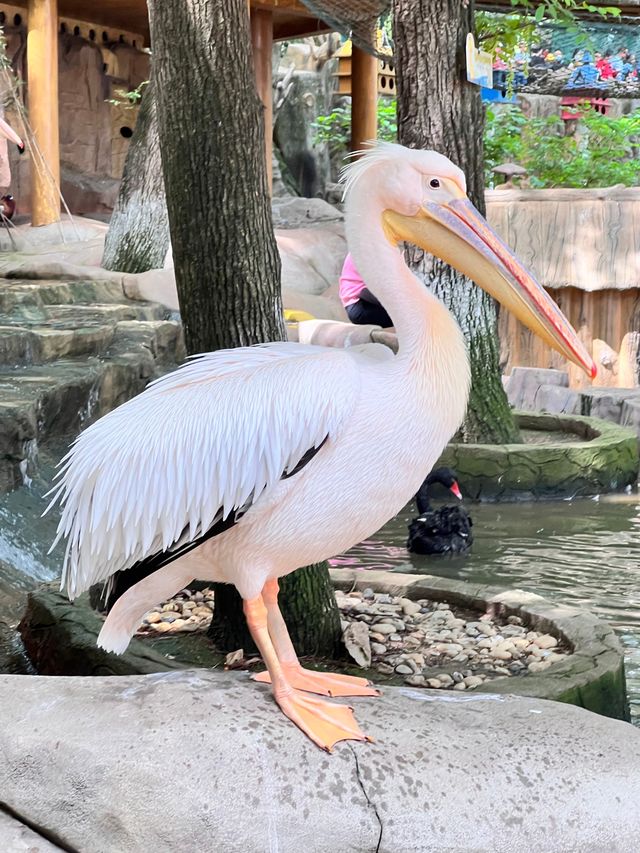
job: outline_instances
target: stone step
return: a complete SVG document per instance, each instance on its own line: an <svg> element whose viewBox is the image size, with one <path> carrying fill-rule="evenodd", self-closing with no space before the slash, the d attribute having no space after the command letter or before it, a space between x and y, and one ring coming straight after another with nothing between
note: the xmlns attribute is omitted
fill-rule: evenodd
<svg viewBox="0 0 640 853"><path fill-rule="evenodd" d="M51 328L76 328L84 326L111 324L126 320L164 320L170 315L167 309L157 303L131 302L125 303L82 305L52 305L20 303L15 305L10 311L0 313L3 325L26 327L45 324Z"/></svg>
<svg viewBox="0 0 640 853"><path fill-rule="evenodd" d="M50 439L74 435L91 422L142 391L151 379L171 368L184 357L180 324L173 321L124 321L114 325L111 336L100 356L86 354L53 360L40 364L0 365L0 491L8 491L28 481L37 468L38 445Z"/></svg>
<svg viewBox="0 0 640 853"><path fill-rule="evenodd" d="M22 310L22 316L12 314L3 316L0 328L0 365L39 364L57 359L85 355L102 355L112 343L118 328L133 330L131 323L140 324L142 335L145 329L158 329L168 322L173 330L176 324L165 319L166 311L162 306L152 303L135 304L112 305L32 307Z"/></svg>
<svg viewBox="0 0 640 853"><path fill-rule="evenodd" d="M108 281L45 281L11 280L3 279L0 291L0 315L8 314L18 305L34 307L49 305L87 305L121 303L125 301L121 284Z"/></svg>
<svg viewBox="0 0 640 853"><path fill-rule="evenodd" d="M82 355L96 355L104 352L111 342L118 324L114 325L105 325L83 326L76 328L53 328L46 326L0 326L0 365L12 366L32 364L39 364L64 358Z"/></svg>

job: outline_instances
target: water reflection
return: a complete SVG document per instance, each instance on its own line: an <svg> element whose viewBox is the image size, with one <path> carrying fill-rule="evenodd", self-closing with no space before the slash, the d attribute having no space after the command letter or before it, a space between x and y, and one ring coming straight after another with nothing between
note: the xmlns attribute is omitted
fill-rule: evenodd
<svg viewBox="0 0 640 853"><path fill-rule="evenodd" d="M640 724L640 500L637 495L557 502L524 504L472 505L471 512L474 522L474 545L469 556L444 559L409 554L404 547L408 524L414 513L408 508L379 531L375 538L364 542L332 561L332 565L422 573L531 591L560 602L590 610L612 623L624 646L630 701L635 724Z"/></svg>

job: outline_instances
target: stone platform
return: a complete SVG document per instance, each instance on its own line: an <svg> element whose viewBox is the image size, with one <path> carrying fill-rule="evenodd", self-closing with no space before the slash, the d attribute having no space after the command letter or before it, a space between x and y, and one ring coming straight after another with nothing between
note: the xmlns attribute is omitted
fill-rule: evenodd
<svg viewBox="0 0 640 853"><path fill-rule="evenodd" d="M519 850L528 853L629 853L637 848L640 831L640 730L557 702L507 696L445 696L437 692L388 687L381 698L354 700L357 718L376 743L339 743L331 756L319 750L279 713L265 686L252 684L245 675L197 671L117 678L1 677L0 780L4 813L0 829L4 850L70 850L85 853L216 851L223 853L336 853L340 851L392 853L512 853ZM38 847L12 845L32 833L44 839Z"/></svg>

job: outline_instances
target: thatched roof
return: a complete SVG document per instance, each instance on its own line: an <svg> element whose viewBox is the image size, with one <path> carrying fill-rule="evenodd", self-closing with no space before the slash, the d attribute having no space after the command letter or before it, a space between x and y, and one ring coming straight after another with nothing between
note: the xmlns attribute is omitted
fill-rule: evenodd
<svg viewBox="0 0 640 853"><path fill-rule="evenodd" d="M640 289L640 188L615 187L606 189L490 190L486 192L487 219L523 262L533 271L544 286L552 288L575 287L585 291Z"/></svg>

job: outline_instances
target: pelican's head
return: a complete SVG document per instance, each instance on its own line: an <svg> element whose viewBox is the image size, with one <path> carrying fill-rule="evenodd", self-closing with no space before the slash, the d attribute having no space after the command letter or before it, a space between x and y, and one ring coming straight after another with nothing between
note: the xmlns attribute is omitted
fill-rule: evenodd
<svg viewBox="0 0 640 853"><path fill-rule="evenodd" d="M488 224L466 196L466 182L463 172L444 156L434 151L412 150L396 144L378 143L345 170L347 205L351 195L359 195L361 177L371 169L373 181L366 182L369 210L382 210L382 224L387 239L395 245L403 241L411 243L440 258L471 279L495 298L544 341L581 368L593 378L597 372L593 360L556 304Z"/></svg>

